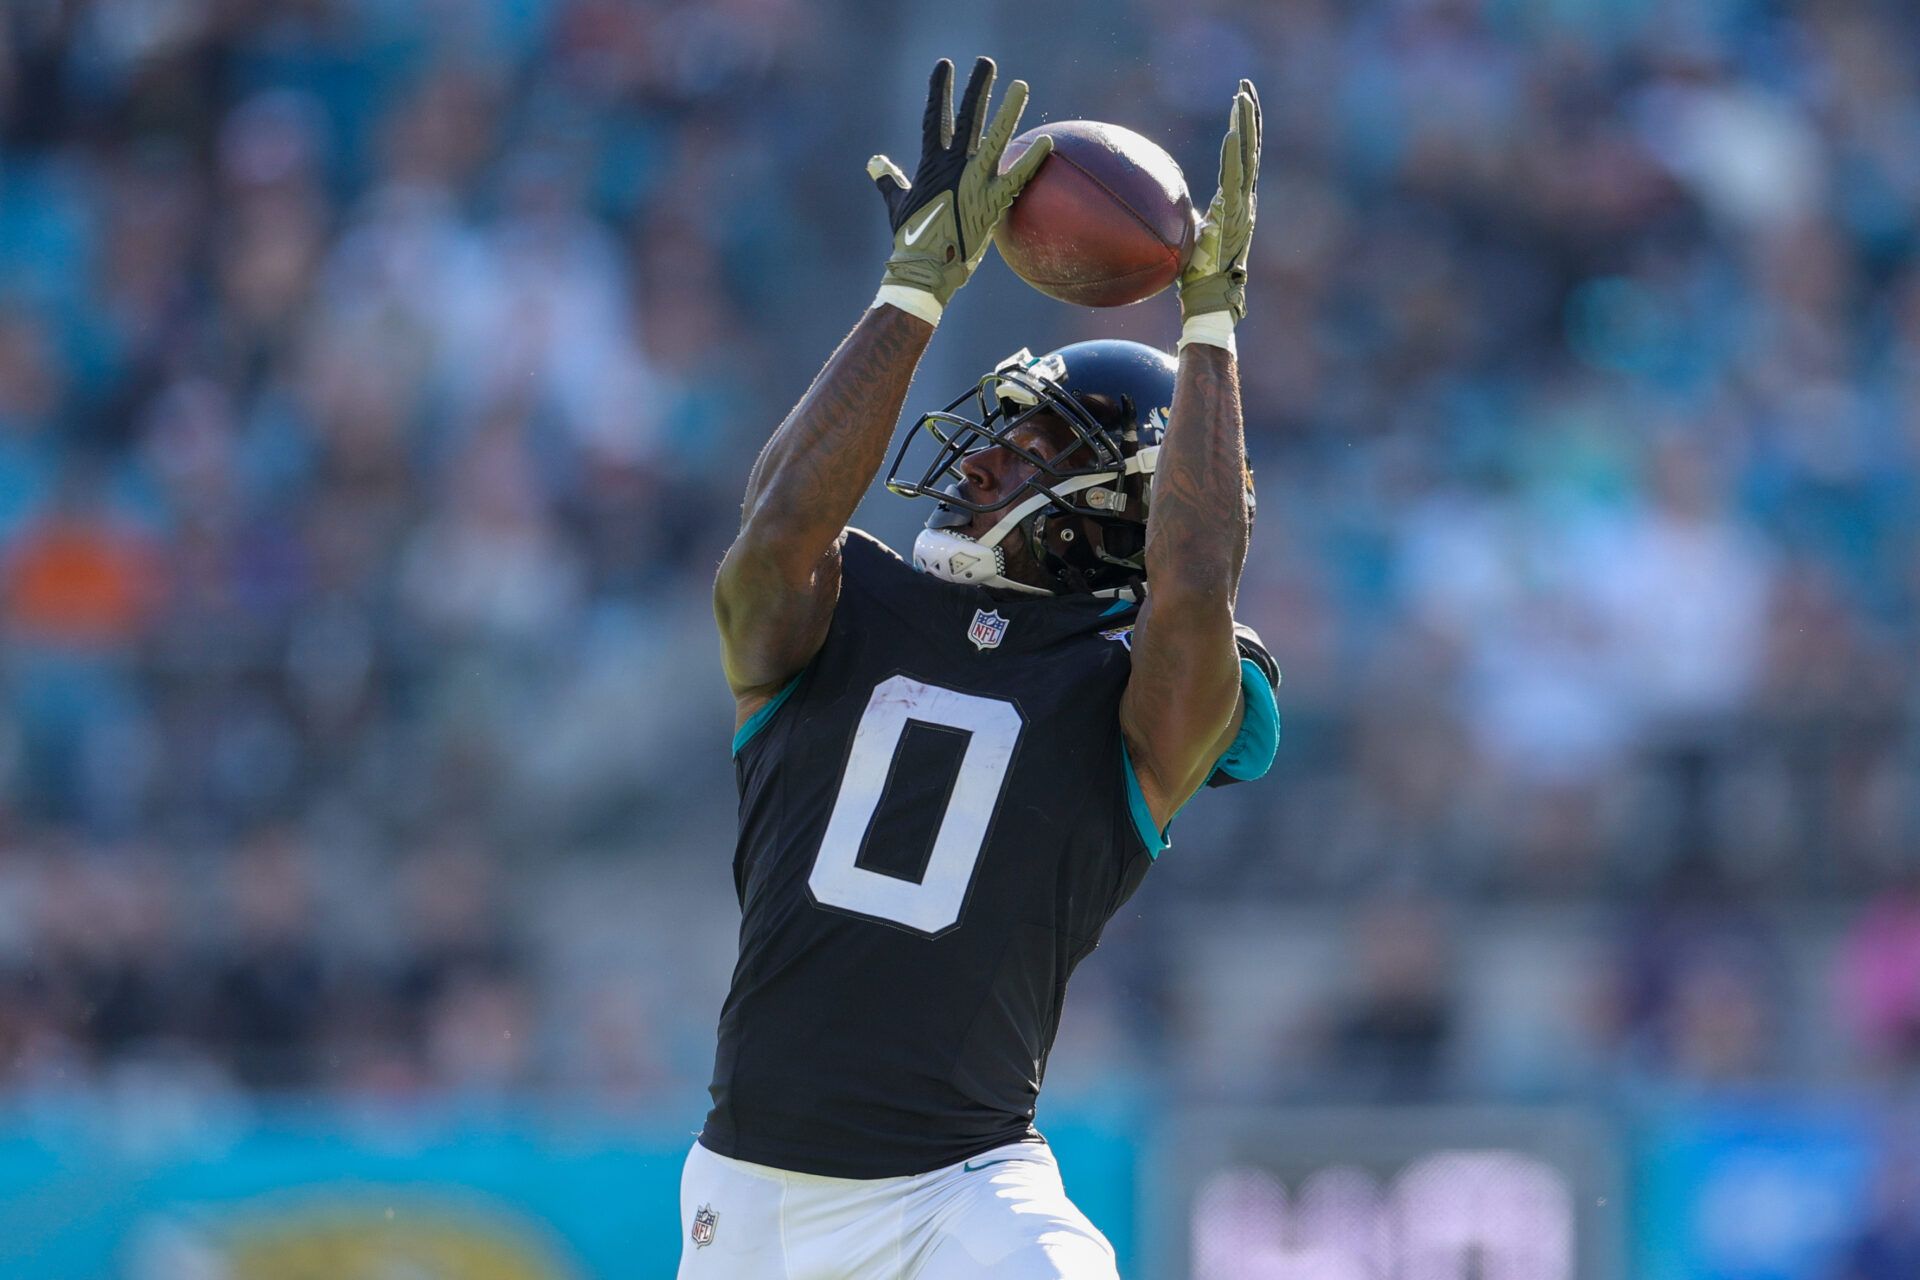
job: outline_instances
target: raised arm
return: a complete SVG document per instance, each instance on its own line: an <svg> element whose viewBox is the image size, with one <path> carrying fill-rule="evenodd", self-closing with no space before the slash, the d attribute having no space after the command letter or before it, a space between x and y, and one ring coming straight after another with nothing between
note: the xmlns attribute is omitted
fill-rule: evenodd
<svg viewBox="0 0 1920 1280"><path fill-rule="evenodd" d="M1246 260L1253 224L1260 141L1260 109L1252 84L1242 80L1222 153L1220 186L1199 229L1194 257L1180 280L1183 323L1175 397L1153 479L1146 548L1148 593L1134 632L1133 671L1121 703L1121 726L1147 808L1160 828L1203 784L1238 730L1243 710L1232 610L1248 545L1247 465L1232 328L1245 313Z"/></svg>
<svg viewBox="0 0 1920 1280"><path fill-rule="evenodd" d="M823 640L838 592L841 532L877 471L912 377L935 326L893 306L877 305L866 312L762 451L749 476L740 529L723 560L715 583L714 602L726 678L741 706L741 723L810 659Z"/></svg>
<svg viewBox="0 0 1920 1280"><path fill-rule="evenodd" d="M874 155L867 168L886 202L895 242L878 296L761 452L749 476L739 532L721 564L713 593L726 677L737 699L737 723L743 723L811 659L825 638L839 588L841 538L847 521L877 472L915 370L946 305L983 257L995 226L1052 146L1044 137L1002 175L998 165L1027 99L1026 83L1012 83L990 129L983 127L996 68L990 58L977 61L962 99L957 133L952 98L953 65L943 58L933 73L923 127L923 154L912 182L886 156Z"/></svg>

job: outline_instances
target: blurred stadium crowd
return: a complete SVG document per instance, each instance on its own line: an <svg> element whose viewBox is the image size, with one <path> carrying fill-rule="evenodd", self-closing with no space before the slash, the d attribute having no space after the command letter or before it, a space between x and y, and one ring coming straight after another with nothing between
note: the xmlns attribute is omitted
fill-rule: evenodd
<svg viewBox="0 0 1920 1280"><path fill-rule="evenodd" d="M548 1087L637 1102L699 1090L729 942L730 724L706 604L750 457L878 282L883 220L859 166L912 138L924 68L945 49L930 17L882 2L525 0L20 0L0 22L0 1083L30 1092L157 1065L213 1086L452 1092ZM996 55L1035 85L1033 114L1115 119L1167 144L1203 199L1233 77L1261 84L1269 132L1243 373L1261 509L1241 607L1284 667L1282 761L1269 782L1207 797L1077 993L1061 1070L1150 1080L1185 1071L1239 1093L1341 1088L1380 1098L1913 1075L1920 1060L1920 308L1920 10L1886 3L1106 2L1063 5L1075 53L1025 48L1010 5ZM937 397L1007 350L1101 333L1171 340L1164 306L1095 315L1048 304L991 269L953 312L915 396ZM1205 943L1210 903L1311 909L1293 1013ZM690 983L663 938L693 919L716 974ZM917 513L876 500L871 526L902 543Z"/></svg>

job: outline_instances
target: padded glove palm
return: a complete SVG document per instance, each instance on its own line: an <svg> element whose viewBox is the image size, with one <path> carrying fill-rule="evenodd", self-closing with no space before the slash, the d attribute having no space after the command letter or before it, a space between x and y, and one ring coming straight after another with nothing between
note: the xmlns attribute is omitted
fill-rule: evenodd
<svg viewBox="0 0 1920 1280"><path fill-rule="evenodd" d="M895 238L882 285L924 291L936 303L935 316L966 281L985 253L994 230L1016 196L1051 151L1052 138L1041 136L1004 175L999 171L1001 158L1015 131L1029 93L1026 82L1014 80L989 128L985 126L987 103L996 72L993 60L983 57L977 60L961 102L958 134L952 103L953 63L942 58L933 72L923 124L923 153L912 181L886 156L877 154L868 161L868 172L886 201Z"/></svg>
<svg viewBox="0 0 1920 1280"><path fill-rule="evenodd" d="M1257 94L1251 82L1243 79L1235 96L1229 129L1222 146L1219 187L1198 227L1193 254L1179 281L1182 315L1185 322L1210 313L1228 313L1227 326L1236 323L1245 316L1246 265L1255 216L1262 122Z"/></svg>

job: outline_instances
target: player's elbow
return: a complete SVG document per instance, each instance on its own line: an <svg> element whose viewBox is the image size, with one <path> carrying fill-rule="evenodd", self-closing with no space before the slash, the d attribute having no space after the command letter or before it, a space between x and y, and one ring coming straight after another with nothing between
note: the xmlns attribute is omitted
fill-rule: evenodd
<svg viewBox="0 0 1920 1280"><path fill-rule="evenodd" d="M820 601L837 595L839 542L836 537L819 546L775 535L751 525L741 531L723 558L714 583L712 607L723 635L735 638L782 628L796 616L811 617Z"/></svg>
<svg viewBox="0 0 1920 1280"><path fill-rule="evenodd" d="M730 556L724 560L714 582L712 593L712 606L715 619L723 636L733 633L740 621L740 603L744 593L741 587L737 570Z"/></svg>
<svg viewBox="0 0 1920 1280"><path fill-rule="evenodd" d="M763 508L749 515L723 559L716 582L716 609L723 594L736 595L745 590L775 591L783 594L804 591L813 579L822 555L829 549L828 545L813 546L802 530L778 515Z"/></svg>

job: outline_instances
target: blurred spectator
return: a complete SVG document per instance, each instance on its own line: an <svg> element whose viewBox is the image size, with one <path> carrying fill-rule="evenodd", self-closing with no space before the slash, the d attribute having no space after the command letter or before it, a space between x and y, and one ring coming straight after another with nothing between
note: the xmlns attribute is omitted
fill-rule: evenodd
<svg viewBox="0 0 1920 1280"><path fill-rule="evenodd" d="M1350 968L1358 986L1347 993L1330 1032L1323 1069L1338 1093L1376 1102L1409 1102L1431 1100L1443 1091L1447 1049L1454 1022L1450 968L1442 922L1430 907L1411 902L1376 906L1359 921L1353 940L1358 953Z"/></svg>
<svg viewBox="0 0 1920 1280"><path fill-rule="evenodd" d="M51 488L60 455L55 429L68 392L63 369L54 350L54 341L43 318L26 309L0 309L0 534L10 538L33 507Z"/></svg>
<svg viewBox="0 0 1920 1280"><path fill-rule="evenodd" d="M1684 860L1660 887L1658 895L1623 921L1615 1015L1623 1066L1655 1086L1671 1082L1687 1088L1711 1089L1753 1083L1784 1067L1777 1045L1790 1011L1785 1005L1785 962L1777 937L1764 919L1741 901L1738 891L1701 860Z"/></svg>
<svg viewBox="0 0 1920 1280"><path fill-rule="evenodd" d="M1920 1068L1920 877L1891 888L1869 905L1852 926L1841 947L1838 996L1848 1025L1857 1038L1867 1060L1896 1077L1906 1078Z"/></svg>
<svg viewBox="0 0 1920 1280"><path fill-rule="evenodd" d="M435 846L409 860L402 871L403 951L391 980L393 997L410 1041L422 1048L431 1078L459 1085L484 1083L497 1087L522 1081L531 1049L524 990L520 987L521 962L495 890L495 868L470 847L449 841Z"/></svg>
<svg viewBox="0 0 1920 1280"><path fill-rule="evenodd" d="M28 522L11 541L0 569L10 662L9 701L21 733L21 766L15 789L30 816L123 832L138 815L143 769L141 731L142 695L134 666L138 646L161 598L161 557L146 535L107 504L97 476L84 473L76 462L52 496L46 510Z"/></svg>
<svg viewBox="0 0 1920 1280"><path fill-rule="evenodd" d="M316 1051L327 1009L327 961L321 945L303 849L287 832L268 832L239 854L223 879L230 888L231 943L214 961L208 1034L240 1081L256 1089L288 1089L317 1084L320 1065Z"/></svg>

